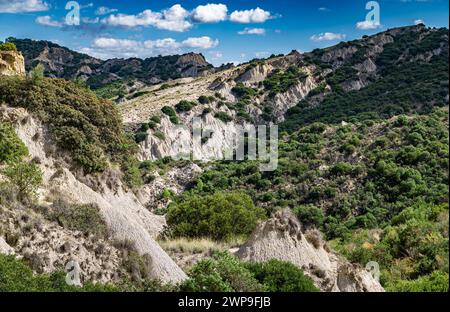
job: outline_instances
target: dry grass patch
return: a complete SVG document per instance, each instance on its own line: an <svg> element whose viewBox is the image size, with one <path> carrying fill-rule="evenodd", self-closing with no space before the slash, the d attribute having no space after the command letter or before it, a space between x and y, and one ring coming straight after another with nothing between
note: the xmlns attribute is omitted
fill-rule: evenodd
<svg viewBox="0 0 450 312"><path fill-rule="evenodd" d="M167 251L194 254L204 253L218 251L223 251L228 250L234 247L239 246L244 242L240 239L234 239L228 242L218 242L208 239L201 239L175 238L177 239L170 239L157 241L163 249Z"/></svg>

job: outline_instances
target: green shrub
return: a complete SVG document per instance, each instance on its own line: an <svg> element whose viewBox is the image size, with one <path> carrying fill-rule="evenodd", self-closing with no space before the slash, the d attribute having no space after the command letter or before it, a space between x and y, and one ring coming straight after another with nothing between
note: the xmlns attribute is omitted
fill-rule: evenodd
<svg viewBox="0 0 450 312"><path fill-rule="evenodd" d="M65 273L61 272L57 272L50 274L34 274L32 270L21 260L16 259L16 257L12 255L4 255L0 254L0 292L77 292L81 291L92 292L110 292L119 291L120 289L112 285L98 283L94 284L90 283L86 283L82 288L68 285L65 280Z"/></svg>
<svg viewBox="0 0 450 312"><path fill-rule="evenodd" d="M154 134L154 136L163 141L166 138L164 133L160 131L156 131Z"/></svg>
<svg viewBox="0 0 450 312"><path fill-rule="evenodd" d="M0 51L16 51L17 53L17 48L15 44L11 42L7 42L3 43L0 43Z"/></svg>
<svg viewBox="0 0 450 312"><path fill-rule="evenodd" d="M28 150L21 140L17 136L13 128L9 124L0 122L0 165L7 163L12 163L20 161L22 158L28 154Z"/></svg>
<svg viewBox="0 0 450 312"><path fill-rule="evenodd" d="M158 124L162 123L161 122L161 118L162 117L158 116L154 115L156 116L152 116L150 120L155 123Z"/></svg>
<svg viewBox="0 0 450 312"><path fill-rule="evenodd" d="M188 274L189 278L181 285L180 290L190 292L253 292L265 290L265 287L259 283L245 267L244 264L235 257L227 253L215 253L211 259L202 260L193 267Z"/></svg>
<svg viewBox="0 0 450 312"><path fill-rule="evenodd" d="M176 112L173 108L168 106L164 106L161 110L164 114L170 117L175 116L176 116Z"/></svg>
<svg viewBox="0 0 450 312"><path fill-rule="evenodd" d="M449 288L449 277L447 272L436 271L428 275L419 278L415 280L403 280L388 286L387 290L394 292L448 292Z"/></svg>
<svg viewBox="0 0 450 312"><path fill-rule="evenodd" d="M225 123L229 123L228 122L232 121L232 119L227 113L223 112L218 112L215 114L215 118L216 118L220 120Z"/></svg>
<svg viewBox="0 0 450 312"><path fill-rule="evenodd" d="M41 63L39 63L32 69L31 74L32 83L36 85L41 83L44 78L44 74L45 68Z"/></svg>
<svg viewBox="0 0 450 312"><path fill-rule="evenodd" d="M34 113L46 123L54 140L59 147L70 152L74 161L89 174L104 170L108 165L108 161L119 163L122 167L137 150L137 145L124 131L119 112L113 103L109 101L98 99L92 91L81 87L72 82L61 79L54 79L44 78L41 83L36 85L27 80L14 77L1 77L0 82L0 102L4 102L13 107L23 107Z"/></svg>
<svg viewBox="0 0 450 312"><path fill-rule="evenodd" d="M323 224L325 218L323 210L313 205L303 205L294 209L293 211L301 222L309 225L313 225L317 227L321 227Z"/></svg>
<svg viewBox="0 0 450 312"><path fill-rule="evenodd" d="M211 238L217 240L229 239L235 236L250 234L256 226L258 221L264 217L264 211L260 208L255 207L252 200L248 195L238 192L219 192L212 195L205 196L191 195L184 196L179 202L170 204L167 215L167 220L171 234L177 237L205 238Z"/></svg>
<svg viewBox="0 0 450 312"><path fill-rule="evenodd" d="M246 99L250 99L255 96L257 95L257 90L249 87L247 87L241 82L239 82L233 89L232 87L232 91L237 97Z"/></svg>
<svg viewBox="0 0 450 312"><path fill-rule="evenodd" d="M203 95L198 98L198 102L201 104L209 104L215 101L215 98L211 96L205 96Z"/></svg>
<svg viewBox="0 0 450 312"><path fill-rule="evenodd" d="M249 262L244 265L251 272L258 282L264 285L269 292L318 292L319 290L313 283L309 277L305 276L302 270L291 263L277 260L270 260L267 262L259 263Z"/></svg>
<svg viewBox="0 0 450 312"><path fill-rule="evenodd" d="M19 195L21 199L33 198L36 194L37 190L42 182L42 173L38 166L32 163L18 162L10 165L4 169L2 173L8 178L10 183L17 188Z"/></svg>
<svg viewBox="0 0 450 312"><path fill-rule="evenodd" d="M187 112L191 110L196 104L196 103L184 100L181 100L175 107L177 112L181 113L182 112Z"/></svg>
<svg viewBox="0 0 450 312"><path fill-rule="evenodd" d="M177 125L180 123L178 116L170 116L170 118L169 118L172 124Z"/></svg>
<svg viewBox="0 0 450 312"><path fill-rule="evenodd" d="M106 223L100 213L98 206L91 204L84 205L70 204L62 200L58 200L53 205L48 217L52 220L58 222L61 226L70 230L74 230L79 231L87 235L91 234L101 238L105 238L108 232Z"/></svg>
<svg viewBox="0 0 450 312"><path fill-rule="evenodd" d="M135 134L135 141L136 143L140 143L146 140L147 136L148 136L147 132L142 132L140 131Z"/></svg>

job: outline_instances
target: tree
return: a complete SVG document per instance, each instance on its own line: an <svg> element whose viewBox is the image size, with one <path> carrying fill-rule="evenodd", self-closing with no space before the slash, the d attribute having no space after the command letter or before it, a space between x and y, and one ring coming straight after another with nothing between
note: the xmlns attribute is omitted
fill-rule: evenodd
<svg viewBox="0 0 450 312"><path fill-rule="evenodd" d="M318 292L319 290L313 283L309 277L305 276L302 270L291 263L274 259L262 263L250 262L246 263L246 267L260 283L266 286L269 292Z"/></svg>
<svg viewBox="0 0 450 312"><path fill-rule="evenodd" d="M0 51L13 51L17 52L17 48L15 44L11 42L7 42L0 44Z"/></svg>
<svg viewBox="0 0 450 312"><path fill-rule="evenodd" d="M15 187L17 187L20 199L28 199L36 194L37 189L41 185L42 181L42 173L38 166L32 163L23 162L19 162L11 165L6 168L3 173Z"/></svg>
<svg viewBox="0 0 450 312"><path fill-rule="evenodd" d="M167 222L173 236L184 236L196 238L203 237L207 237L218 240L228 239L234 236L247 235L253 231L257 224L258 220L264 217L264 210L255 206L251 198L246 194L239 192L219 192L212 195L205 196L193 195L186 195L180 202L170 205L167 214Z"/></svg>
<svg viewBox="0 0 450 312"><path fill-rule="evenodd" d="M0 122L0 165L3 163L7 163L21 161L22 157L27 155L28 151L26 147L23 143L17 136L12 127L8 124Z"/></svg>
<svg viewBox="0 0 450 312"><path fill-rule="evenodd" d="M44 78L44 70L45 70L44 66L40 63L34 67L31 72L31 77L33 84L37 85L41 83Z"/></svg>

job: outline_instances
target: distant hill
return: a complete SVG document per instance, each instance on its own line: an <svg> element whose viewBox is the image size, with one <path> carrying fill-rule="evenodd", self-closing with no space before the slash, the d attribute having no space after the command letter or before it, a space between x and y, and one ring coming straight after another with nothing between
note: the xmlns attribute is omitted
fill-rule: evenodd
<svg viewBox="0 0 450 312"><path fill-rule="evenodd" d="M28 71L41 62L45 67L45 76L70 79L80 78L86 81L91 88L96 89L112 83L119 80L126 82L139 82L145 84L153 84L184 77L194 77L200 75L203 71L213 67L207 62L202 54L190 53L182 55L162 56L153 57L145 59L134 58L126 59L112 59L104 61L69 49L48 41L38 41L27 39L8 38L6 41L14 43L24 56L25 60L26 70Z"/></svg>

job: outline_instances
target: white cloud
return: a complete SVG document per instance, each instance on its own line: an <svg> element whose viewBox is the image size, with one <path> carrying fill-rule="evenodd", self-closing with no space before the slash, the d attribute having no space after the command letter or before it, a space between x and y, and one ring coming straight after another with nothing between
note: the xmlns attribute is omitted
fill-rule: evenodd
<svg viewBox="0 0 450 312"><path fill-rule="evenodd" d="M63 23L58 21L53 20L50 16L46 15L48 16L40 16L36 18L36 22L39 24L52 27L62 27L63 25Z"/></svg>
<svg viewBox="0 0 450 312"><path fill-rule="evenodd" d="M192 13L192 19L197 22L208 23L213 23L222 21L226 20L227 16L228 9L226 5L222 4L208 4L204 5L201 5L194 9Z"/></svg>
<svg viewBox="0 0 450 312"><path fill-rule="evenodd" d="M317 42L322 41L340 40L345 39L346 35L344 34L334 33L330 32L326 32L324 33L319 33L321 34L311 36L310 39Z"/></svg>
<svg viewBox="0 0 450 312"><path fill-rule="evenodd" d="M266 30L263 28L246 28L243 30L238 32L239 35L264 35L266 34Z"/></svg>
<svg viewBox="0 0 450 312"><path fill-rule="evenodd" d="M190 37L181 42L172 38L168 38L142 41L126 39L121 39L102 37L95 39L91 47L81 49L81 52L103 59L114 58L124 58L137 57L144 58L159 55L167 55L180 53L184 50L197 50L214 48L219 44L219 40L214 40L209 37L206 36L202 37Z"/></svg>
<svg viewBox="0 0 450 312"><path fill-rule="evenodd" d="M0 0L0 13L17 13L32 12L45 11L49 10L49 5L45 2L41 0Z"/></svg>
<svg viewBox="0 0 450 312"><path fill-rule="evenodd" d="M321 11L325 12L326 11L330 11L330 9L326 7L319 7L318 10Z"/></svg>
<svg viewBox="0 0 450 312"><path fill-rule="evenodd" d="M237 11L232 12L230 16L230 20L233 22L240 23L263 23L272 17L271 13L262 9L258 7L259 8L249 10Z"/></svg>
<svg viewBox="0 0 450 312"><path fill-rule="evenodd" d="M116 14L111 15L102 20L103 23L114 26L134 27L143 26L152 26L161 29L180 32L186 31L192 27L192 23L186 20L190 13L180 5L176 4L170 8L162 11L163 12L154 12L150 10L146 10L136 15Z"/></svg>
<svg viewBox="0 0 450 312"><path fill-rule="evenodd" d="M109 8L105 6L102 6L98 8L95 13L97 15L105 15L116 12L119 10L113 8Z"/></svg>
<svg viewBox="0 0 450 312"><path fill-rule="evenodd" d="M193 48L208 49L216 47L219 43L218 39L214 40L209 37L205 36L201 37L192 37L187 39L182 42L183 47Z"/></svg>
<svg viewBox="0 0 450 312"><path fill-rule="evenodd" d="M420 19L418 19L414 21L414 24L417 25L421 24L425 24L424 20Z"/></svg>
<svg viewBox="0 0 450 312"><path fill-rule="evenodd" d="M374 29L381 28L382 27L380 23L379 22L371 21L361 21L363 22L358 22L356 25L357 28L363 30Z"/></svg>

